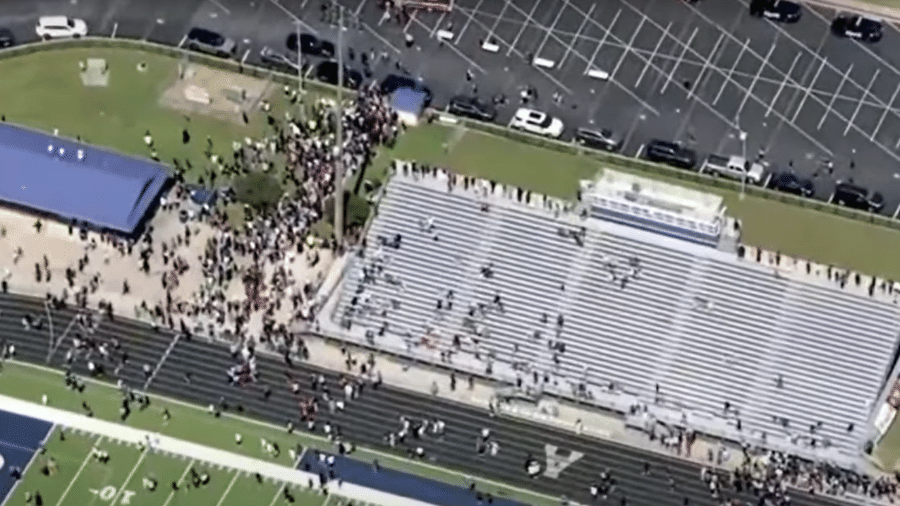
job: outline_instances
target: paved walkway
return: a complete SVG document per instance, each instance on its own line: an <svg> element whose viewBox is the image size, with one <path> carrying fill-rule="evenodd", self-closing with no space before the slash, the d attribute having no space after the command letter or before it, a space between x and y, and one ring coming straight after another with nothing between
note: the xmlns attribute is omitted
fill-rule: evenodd
<svg viewBox="0 0 900 506"><path fill-rule="evenodd" d="M882 5L878 3L861 0L805 0L807 4L817 5L843 12L851 12L868 13L884 20L894 22L900 23L900 2L894 6Z"/></svg>
<svg viewBox="0 0 900 506"><path fill-rule="evenodd" d="M251 474L256 473L278 481L292 483L305 489L311 481L318 484L318 475L279 465L274 463L200 445L190 442L113 423L79 414L0 395L0 406L11 411L47 421L59 426L79 429L105 437L135 444L146 444L148 437L154 450L182 456L199 461L212 463ZM329 492L356 501L371 502L394 506L431 506L423 502L344 482L340 485L334 481L327 484Z"/></svg>

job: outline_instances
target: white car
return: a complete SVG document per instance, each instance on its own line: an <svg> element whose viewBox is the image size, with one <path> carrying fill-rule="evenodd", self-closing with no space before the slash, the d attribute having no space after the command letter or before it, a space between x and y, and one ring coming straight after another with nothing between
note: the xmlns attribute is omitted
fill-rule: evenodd
<svg viewBox="0 0 900 506"><path fill-rule="evenodd" d="M519 108L516 112L510 124L510 128L520 129L529 132L554 138L560 137L564 129L564 125L561 120L539 111L527 108Z"/></svg>
<svg viewBox="0 0 900 506"><path fill-rule="evenodd" d="M36 28L36 33L41 39L46 40L58 38L77 38L88 35L87 26L85 21L77 18L70 18L66 16L44 16L39 18Z"/></svg>

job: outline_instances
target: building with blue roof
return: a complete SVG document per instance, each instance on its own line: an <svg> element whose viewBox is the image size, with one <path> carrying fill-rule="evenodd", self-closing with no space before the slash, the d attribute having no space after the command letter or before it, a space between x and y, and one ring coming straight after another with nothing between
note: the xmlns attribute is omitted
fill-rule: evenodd
<svg viewBox="0 0 900 506"><path fill-rule="evenodd" d="M136 235L157 203L169 180L169 171L160 163L126 156L86 144L7 124L0 124L0 202L15 207L94 229L126 235Z"/></svg>

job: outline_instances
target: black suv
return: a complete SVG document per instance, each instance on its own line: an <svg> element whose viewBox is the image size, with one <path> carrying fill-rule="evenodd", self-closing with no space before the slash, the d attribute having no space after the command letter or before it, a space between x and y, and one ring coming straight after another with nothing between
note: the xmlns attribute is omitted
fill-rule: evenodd
<svg viewBox="0 0 900 506"><path fill-rule="evenodd" d="M786 0L752 0L750 6L750 14L754 16L761 17L775 21L789 23L793 23L799 21L801 14L801 8L799 4Z"/></svg>
<svg viewBox="0 0 900 506"><path fill-rule="evenodd" d="M814 193L814 183L809 179L801 178L793 172L783 172L773 175L770 185L772 189L805 197L811 197Z"/></svg>
<svg viewBox="0 0 900 506"><path fill-rule="evenodd" d="M15 39L13 33L7 28L0 28L0 48L4 48L9 47L15 45Z"/></svg>
<svg viewBox="0 0 900 506"><path fill-rule="evenodd" d="M621 147L623 141L610 130L606 129L595 130L583 128L579 128L576 132L575 137L575 141L587 147L613 152L617 152Z"/></svg>
<svg viewBox="0 0 900 506"><path fill-rule="evenodd" d="M653 140L648 143L645 153L646 158L652 161L664 163L668 165L680 168L690 169L696 166L697 160L696 152L677 143L669 141L657 140Z"/></svg>
<svg viewBox="0 0 900 506"><path fill-rule="evenodd" d="M286 40L286 47L291 51L299 51L303 54L314 56L322 56L328 58L335 56L335 46L332 42L318 38L312 34L302 33L299 36L299 45L298 42L298 37L296 33L291 33Z"/></svg>
<svg viewBox="0 0 900 506"><path fill-rule="evenodd" d="M403 88L407 88L425 93L425 106L428 107L433 99L433 95L431 90L421 82L407 76L402 76L394 74L390 74L381 82L380 89L381 93L388 96L398 89Z"/></svg>
<svg viewBox="0 0 900 506"><path fill-rule="evenodd" d="M475 97L464 96L460 95L450 99L448 106L448 112L455 115L467 117L478 120L489 122L493 121L496 116L496 110L491 106L483 103Z"/></svg>
<svg viewBox="0 0 900 506"><path fill-rule="evenodd" d="M878 21L858 15L840 15L832 22L831 29L834 34L841 37L845 37L855 39L862 42L877 42L882 39L883 31L882 24Z"/></svg>
<svg viewBox="0 0 900 506"><path fill-rule="evenodd" d="M852 183L839 181L836 185L832 201L837 204L866 211L878 212L883 208L884 202L883 196L878 192L870 191Z"/></svg>
<svg viewBox="0 0 900 506"><path fill-rule="evenodd" d="M334 85L338 85L338 71L339 69L337 61L329 60L319 64L316 69L316 77L321 81ZM361 73L344 65L343 78L344 87L354 89L358 89L363 81L363 77Z"/></svg>

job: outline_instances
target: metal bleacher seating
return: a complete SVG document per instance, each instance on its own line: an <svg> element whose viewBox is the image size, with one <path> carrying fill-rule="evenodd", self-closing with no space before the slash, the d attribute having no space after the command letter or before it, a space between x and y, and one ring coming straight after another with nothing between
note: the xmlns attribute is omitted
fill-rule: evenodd
<svg viewBox="0 0 900 506"><path fill-rule="evenodd" d="M517 371L525 384L537 386L560 382L635 395L648 403L715 416L737 430L825 442L836 447L859 449L898 340L898 311L894 305L832 287L785 278L766 266L738 259L736 255L534 205L456 185L448 192L447 175L396 175L391 179L367 238L364 254L355 258L347 273L331 318L346 333L367 332L370 343L402 342L409 349L422 345L421 336L428 336L428 346L452 350L454 334L460 338L458 351L495 364L528 364ZM401 235L399 247L379 245Z"/></svg>

